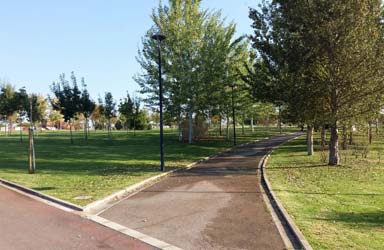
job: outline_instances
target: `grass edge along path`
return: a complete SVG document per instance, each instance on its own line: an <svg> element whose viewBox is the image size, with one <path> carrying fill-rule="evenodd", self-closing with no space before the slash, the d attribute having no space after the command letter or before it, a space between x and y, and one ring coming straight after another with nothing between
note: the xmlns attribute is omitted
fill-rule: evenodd
<svg viewBox="0 0 384 250"><path fill-rule="evenodd" d="M283 205L314 249L383 249L384 242L384 164L377 155L384 149L383 143L376 143L367 159L349 156L345 156L348 160L343 166L331 167L322 162L325 154L317 151L313 157L306 156L305 136L298 138L280 146L273 153L269 159L266 168L266 173L274 191ZM351 154L346 152L342 154Z"/></svg>
<svg viewBox="0 0 384 250"><path fill-rule="evenodd" d="M112 140L103 132L92 132L88 141L84 141L82 131L75 132L75 145L70 145L67 131L47 132L37 133L36 140L37 172L33 175L27 174L28 150L28 145L26 141L20 143L17 133L7 137L0 135L0 178L19 184L51 196L82 206L105 197L115 192L161 173L159 169L159 139L157 130L149 131L136 131L136 135L122 131L114 131ZM224 136L212 136L206 140L202 140L192 145L177 142L176 130L165 130L165 150L166 170L183 167L202 158L232 147L231 142L226 142ZM255 133L251 134L249 127L243 137L239 132L238 139L238 144L251 141L278 134L278 130L274 128L267 128L256 127ZM285 131L297 130L296 127Z"/></svg>

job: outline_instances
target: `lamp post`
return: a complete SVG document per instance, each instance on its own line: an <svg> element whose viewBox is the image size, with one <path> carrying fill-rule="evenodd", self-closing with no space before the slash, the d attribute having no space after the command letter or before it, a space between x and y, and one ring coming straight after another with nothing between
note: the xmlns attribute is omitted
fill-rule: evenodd
<svg viewBox="0 0 384 250"><path fill-rule="evenodd" d="M158 56L159 74L158 79L159 77L159 93L160 123L160 167L161 171L165 171L164 162L164 152L163 131L163 96L162 75L162 68L161 61L162 63L161 54L161 41L162 41L167 37L159 33L158 34L154 34L151 38L157 41L158 47Z"/></svg>
<svg viewBox="0 0 384 250"><path fill-rule="evenodd" d="M34 137L34 131L32 115L33 111L33 95L31 95L30 102L30 118L29 137L29 174L34 174L35 172L36 167L35 160L35 156Z"/></svg>
<svg viewBox="0 0 384 250"><path fill-rule="evenodd" d="M230 85L232 92L232 107L233 129L233 143L236 147L236 128L235 111L234 95L234 91L235 83L231 83Z"/></svg>

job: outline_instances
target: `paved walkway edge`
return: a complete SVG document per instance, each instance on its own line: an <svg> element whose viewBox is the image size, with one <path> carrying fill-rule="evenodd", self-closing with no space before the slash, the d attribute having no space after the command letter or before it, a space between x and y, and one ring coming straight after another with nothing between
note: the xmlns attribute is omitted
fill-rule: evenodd
<svg viewBox="0 0 384 250"><path fill-rule="evenodd" d="M122 198L126 198L142 190L159 182L173 173L177 171L186 170L190 169L194 167L200 163L206 161L226 152L230 151L234 148L230 148L220 152L216 153L207 157L205 157L184 167L176 168L164 173L151 177L133 185L127 187L108 196L104 198L91 203L85 206L83 210L85 213L97 215L120 202ZM235 147L241 147L257 141L268 139L270 137L266 137L254 141L248 142Z"/></svg>
<svg viewBox="0 0 384 250"><path fill-rule="evenodd" d="M32 198L37 199L47 204L66 211L83 211L83 208L74 204L59 199L42 193L26 187L17 184L0 178L0 184L1 184L5 187L13 190L25 195L27 195Z"/></svg>
<svg viewBox="0 0 384 250"><path fill-rule="evenodd" d="M270 183L266 175L265 171L265 167L269 157L273 151L273 148L268 154L264 156L260 162L259 167L261 174L261 183L267 197L268 206L271 210L272 216L275 223L278 228L280 233L287 248L289 249L314 250L311 246L292 219L279 200L276 195L273 191ZM291 139L291 140L295 139L301 136L301 135ZM279 145L279 146L287 142L287 141Z"/></svg>
<svg viewBox="0 0 384 250"><path fill-rule="evenodd" d="M85 215L85 219L86 218L101 225L106 227L124 234L133 238L141 241L159 249L164 250L182 250L182 249L162 241L141 233L137 231L126 227L98 216L96 215Z"/></svg>
<svg viewBox="0 0 384 250"><path fill-rule="evenodd" d="M199 163L206 160L211 157L206 157L198 161L190 164L185 167L181 168L177 168L161 174L151 177L140 182L127 187L108 196L104 198L91 203L84 207L84 212L91 214L98 214L103 211L112 206L113 206L123 198L140 191L141 190L153 185L159 182L173 173L177 171L188 169L192 168Z"/></svg>

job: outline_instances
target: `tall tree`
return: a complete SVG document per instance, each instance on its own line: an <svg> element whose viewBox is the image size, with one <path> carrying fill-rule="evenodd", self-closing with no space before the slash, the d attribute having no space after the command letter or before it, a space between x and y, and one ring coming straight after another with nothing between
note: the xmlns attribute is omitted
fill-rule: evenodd
<svg viewBox="0 0 384 250"><path fill-rule="evenodd" d="M84 130L85 140L88 140L89 130L89 119L92 113L95 108L95 103L90 97L89 93L87 89L87 84L86 86L84 76L81 80L82 86L82 90L80 100L80 106L79 111L83 114L85 119Z"/></svg>
<svg viewBox="0 0 384 250"><path fill-rule="evenodd" d="M217 109L217 100L222 100L219 96L223 88L223 84L228 83L227 74L234 58L239 55L239 48L246 49L246 44L234 39L235 27L233 23L225 26L220 12L210 12L200 8L201 1L169 0L169 6L162 6L161 1L158 8L153 11L152 18L155 25L150 29L142 40L144 49L139 51L137 59L144 72L135 79L141 87L141 92L150 95L146 101L153 106L157 105L158 99L157 65L158 61L157 54L157 43L151 39L151 35L158 32L163 33L167 38L161 45L163 56L165 109L169 117L173 117L177 120L179 131L179 140L181 140L182 119L184 114L189 121L189 143L192 143L193 135L193 117L197 115L207 115Z"/></svg>
<svg viewBox="0 0 384 250"><path fill-rule="evenodd" d="M81 92L78 87L76 78L73 72L71 74L72 85L65 79L65 75L64 73L59 76L59 82L54 82L51 86L51 90L56 97L51 99L52 107L56 110L60 111L64 118L65 122L68 122L70 127L70 136L71 144L74 143L73 139L72 126L73 120L76 113L80 112L80 108Z"/></svg>
<svg viewBox="0 0 384 250"><path fill-rule="evenodd" d="M20 142L24 141L23 140L23 131L22 124L23 118L26 114L26 112L28 109L28 95L24 87L18 90L20 91L16 91L13 97L13 105L15 110L18 114L19 127L20 131Z"/></svg>
<svg viewBox="0 0 384 250"><path fill-rule="evenodd" d="M103 112L108 121L108 134L110 140L112 135L111 119L115 116L115 112L116 104L113 99L111 92L107 92L105 93L104 102L104 107Z"/></svg>
<svg viewBox="0 0 384 250"><path fill-rule="evenodd" d="M273 86L279 87L283 86L285 99L290 111L295 110L297 117L311 126L317 123L329 124L331 131L329 157L329 165L338 165L340 161L338 142L338 130L340 123L355 120L373 109L378 110L381 106L381 102L384 90L382 83L384 79L383 61L384 57L382 10L381 1L376 0L348 1L337 0L311 1L297 0L299 1L274 1L263 6L260 11L251 10L250 16L253 21L254 34L252 38L253 47L258 50L270 78L267 82Z"/></svg>
<svg viewBox="0 0 384 250"><path fill-rule="evenodd" d="M132 128L131 127L131 121L133 116L134 110L133 112L134 106L134 104L128 92L127 95L123 100L122 99L119 105L118 110L121 116L123 116L123 120L125 121L125 125L126 129Z"/></svg>

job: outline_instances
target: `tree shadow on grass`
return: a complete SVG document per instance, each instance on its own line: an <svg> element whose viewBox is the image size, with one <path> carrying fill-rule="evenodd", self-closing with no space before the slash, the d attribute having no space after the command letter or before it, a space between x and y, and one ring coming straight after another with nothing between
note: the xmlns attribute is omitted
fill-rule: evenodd
<svg viewBox="0 0 384 250"><path fill-rule="evenodd" d="M319 195L338 196L373 196L371 197L380 196L384 196L384 193L350 193L332 192L318 192L302 191L283 189L273 189L274 192L283 192L296 194L313 195Z"/></svg>
<svg viewBox="0 0 384 250"><path fill-rule="evenodd" d="M317 220L331 221L344 223L352 227L357 227L361 228L368 227L380 227L380 228L384 227L384 211L383 211L377 210L379 211L367 212L360 213L358 212L335 212L330 214L324 218L314 218Z"/></svg>
<svg viewBox="0 0 384 250"><path fill-rule="evenodd" d="M34 187L31 189L38 191L44 191L57 189L54 187Z"/></svg>

